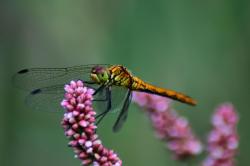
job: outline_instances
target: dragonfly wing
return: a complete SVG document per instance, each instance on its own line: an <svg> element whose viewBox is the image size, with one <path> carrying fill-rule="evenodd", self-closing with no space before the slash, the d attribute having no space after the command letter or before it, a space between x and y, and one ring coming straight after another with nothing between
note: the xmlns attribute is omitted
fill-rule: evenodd
<svg viewBox="0 0 250 166"><path fill-rule="evenodd" d="M85 81L90 81L90 75L91 71L94 66L99 66L108 67L111 65L105 64L93 64L89 65L85 65L77 66L62 68L36 68L24 69L16 73L13 77L13 81L14 85L22 89L31 91L35 89L52 86L55 85L60 84L64 84L68 83L72 80L77 80L79 79Z"/></svg>
<svg viewBox="0 0 250 166"><path fill-rule="evenodd" d="M102 100L106 102L102 104L102 108L106 108L102 111L96 116L96 121L97 119L96 125L98 125L106 115L110 112L111 108L111 87L105 87L105 93L106 97L105 95L105 100ZM100 110L102 110L101 108Z"/></svg>
<svg viewBox="0 0 250 166"><path fill-rule="evenodd" d="M107 88L109 87L104 87L106 88L101 89L99 92L94 95L94 100L93 105L95 109L96 113L97 111L99 115L100 114L104 112L107 108L109 103L109 97L107 95Z"/></svg>
<svg viewBox="0 0 250 166"><path fill-rule="evenodd" d="M113 130L114 132L118 132L121 128L126 120L128 115L128 109L131 102L132 96L132 91L130 90L128 90L123 106L121 111L113 127Z"/></svg>
<svg viewBox="0 0 250 166"><path fill-rule="evenodd" d="M106 87L97 93L94 97L94 107L96 111L98 113L96 117L97 119L97 123L95 124L99 124L105 116L109 113L115 113L122 110L121 108L123 103L124 103L127 91L128 91L128 89L123 87L112 85L114 86L110 86Z"/></svg>
<svg viewBox="0 0 250 166"><path fill-rule="evenodd" d="M56 112L60 112L57 110L62 110L62 108L60 104L64 97L65 92L64 89L65 84L58 84L60 85L55 85L47 87L35 89L36 90L31 91L29 95L27 96L25 101L27 105L33 109L34 110L45 111ZM90 85L89 85L85 83L85 85L91 88L95 89L92 84ZM100 95L98 95L99 98L103 98L100 93Z"/></svg>
<svg viewBox="0 0 250 166"><path fill-rule="evenodd" d="M61 85L56 85L54 86L37 89L33 91L27 96L25 101L29 107L30 106L33 110L43 111L58 112L60 111L58 110L62 110L62 107L60 105L61 101L63 100L64 92L64 86L63 84Z"/></svg>
<svg viewBox="0 0 250 166"><path fill-rule="evenodd" d="M95 110L99 113L101 113L104 111L105 111L109 104L109 102L111 103L111 107L109 113L116 113L122 110L121 109L121 108L123 105L128 89L123 87L112 85L114 86L108 87L106 87L102 90L97 93L94 97L94 106ZM110 88L111 91L110 96L107 96L107 89L105 88ZM112 101L109 101L110 100Z"/></svg>
<svg viewBox="0 0 250 166"><path fill-rule="evenodd" d="M115 85L111 87L111 109L112 111L110 112L115 113L121 111L121 109L125 100L127 92L128 92L128 89L124 87L120 86L115 86Z"/></svg>

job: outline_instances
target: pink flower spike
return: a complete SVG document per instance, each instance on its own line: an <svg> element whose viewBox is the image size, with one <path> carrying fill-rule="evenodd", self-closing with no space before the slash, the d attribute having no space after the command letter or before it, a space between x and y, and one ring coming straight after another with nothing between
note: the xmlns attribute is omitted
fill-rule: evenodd
<svg viewBox="0 0 250 166"><path fill-rule="evenodd" d="M234 158L237 153L238 146L239 142L236 125L237 125L239 119L235 109L232 104L227 103L219 106L216 110L212 118L212 122L213 128L208 137L208 149L207 147L208 154L207 158L203 161L202 166L235 166L235 160Z"/></svg>
<svg viewBox="0 0 250 166"><path fill-rule="evenodd" d="M174 158L180 160L189 157L195 156L201 153L203 148L201 142L196 138L191 129L188 122L185 118L179 116L175 110L171 109L170 104L171 106L171 100L165 97L139 92L133 92L133 101L139 105L139 106L143 107L148 114L156 133L157 137L165 141L169 150L173 152Z"/></svg>
<svg viewBox="0 0 250 166"><path fill-rule="evenodd" d="M69 85L65 85L65 97L61 103L62 107L65 109L65 113L61 123L66 135L70 139L68 145L73 148L77 158L81 160L82 165L91 165L89 164L104 166L104 165L111 166L122 166L122 161L118 158L116 153L104 147L98 136L95 131L97 127L95 124L95 117L96 113L92 107L92 103L94 90L85 87L83 81L77 80L79 81L71 81Z"/></svg>

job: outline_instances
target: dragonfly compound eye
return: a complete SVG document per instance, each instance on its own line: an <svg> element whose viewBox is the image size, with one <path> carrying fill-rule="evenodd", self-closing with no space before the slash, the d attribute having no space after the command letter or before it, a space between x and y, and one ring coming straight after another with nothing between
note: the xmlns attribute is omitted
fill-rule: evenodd
<svg viewBox="0 0 250 166"><path fill-rule="evenodd" d="M108 73L109 73L107 69L104 67L100 66L96 66L92 68L91 75L92 80L94 80L95 82L102 83L100 82L104 83L108 81L109 77Z"/></svg>
<svg viewBox="0 0 250 166"><path fill-rule="evenodd" d="M96 66L92 68L92 73L95 74L100 74L104 73L106 69L104 67L100 66Z"/></svg>

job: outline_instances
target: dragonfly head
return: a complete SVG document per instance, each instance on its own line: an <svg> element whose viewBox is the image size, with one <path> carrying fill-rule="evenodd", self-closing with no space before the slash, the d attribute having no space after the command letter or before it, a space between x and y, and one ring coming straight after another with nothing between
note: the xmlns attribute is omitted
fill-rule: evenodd
<svg viewBox="0 0 250 166"><path fill-rule="evenodd" d="M97 83L105 83L109 81L109 70L108 72L107 68L100 66L96 66L94 67L93 67L90 75L91 79Z"/></svg>

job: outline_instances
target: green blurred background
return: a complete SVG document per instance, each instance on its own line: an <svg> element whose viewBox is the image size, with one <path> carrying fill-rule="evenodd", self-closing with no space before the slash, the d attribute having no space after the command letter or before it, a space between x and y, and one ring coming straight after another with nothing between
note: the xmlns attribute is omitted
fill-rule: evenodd
<svg viewBox="0 0 250 166"><path fill-rule="evenodd" d="M55 0L50 1L26 0L0 1L0 71L1 75L0 88L0 166L42 166L47 165L74 166L80 163L78 159L74 159L72 149L67 147L67 140L59 123L64 113L52 114L54 113L33 111L24 104L24 93L14 88L11 84L11 75L22 68L33 67L62 67L85 64L98 63L123 64L137 75L145 80L160 86L177 90L189 94L197 99L199 103L195 108L177 103L173 104L180 114L187 117L199 137L204 140L210 128L210 117L216 106L222 102L229 101L233 103L239 112L240 116L239 132L240 136L240 150L237 159L240 166L250 165L250 142L249 122L250 76L250 1L244 0L181 1L177 0L142 1L136 0L83 0L77 1ZM100 134L106 146L115 150L121 158L125 166L147 166L184 165L171 159L171 155L165 148L164 144L156 139L147 118L136 106L132 105L128 119L123 129L117 134L112 133L111 126L113 122L112 115L106 119L107 123L100 127ZM206 156L202 155L194 165L198 165L198 163Z"/></svg>

